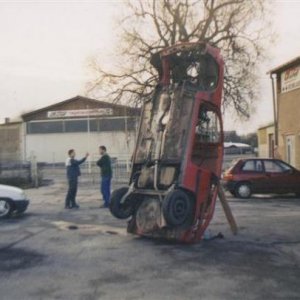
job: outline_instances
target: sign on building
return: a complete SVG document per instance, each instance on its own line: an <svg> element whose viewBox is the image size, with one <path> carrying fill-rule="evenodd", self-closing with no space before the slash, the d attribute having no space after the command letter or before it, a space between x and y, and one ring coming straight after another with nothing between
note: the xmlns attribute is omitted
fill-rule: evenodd
<svg viewBox="0 0 300 300"><path fill-rule="evenodd" d="M75 117L87 117L98 116L109 115L113 115L113 109L109 108L101 108L97 109L87 109L71 110L48 111L47 115L48 118L56 118Z"/></svg>
<svg viewBox="0 0 300 300"><path fill-rule="evenodd" d="M300 66L295 66L297 67L293 67L281 73L281 93L288 92L295 89L300 88Z"/></svg>

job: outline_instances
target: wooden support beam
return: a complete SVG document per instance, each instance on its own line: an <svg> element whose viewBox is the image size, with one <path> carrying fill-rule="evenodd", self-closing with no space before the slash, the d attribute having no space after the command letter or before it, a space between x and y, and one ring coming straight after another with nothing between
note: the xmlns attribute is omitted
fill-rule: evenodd
<svg viewBox="0 0 300 300"><path fill-rule="evenodd" d="M236 222L229 205L223 188L220 182L219 182L217 186L218 190L218 197L221 203L227 220L230 226L232 232L235 236L238 232L238 228Z"/></svg>

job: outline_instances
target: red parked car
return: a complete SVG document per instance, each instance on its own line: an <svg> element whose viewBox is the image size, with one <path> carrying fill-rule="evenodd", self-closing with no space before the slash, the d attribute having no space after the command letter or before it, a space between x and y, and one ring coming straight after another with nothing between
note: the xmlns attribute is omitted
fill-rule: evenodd
<svg viewBox="0 0 300 300"><path fill-rule="evenodd" d="M293 193L300 196L300 171L280 160L276 159L264 159L258 158L252 159L241 159L228 170L224 173L223 180L225 187L233 196L241 198L249 198L252 194L257 193L261 194L272 193L280 194Z"/></svg>

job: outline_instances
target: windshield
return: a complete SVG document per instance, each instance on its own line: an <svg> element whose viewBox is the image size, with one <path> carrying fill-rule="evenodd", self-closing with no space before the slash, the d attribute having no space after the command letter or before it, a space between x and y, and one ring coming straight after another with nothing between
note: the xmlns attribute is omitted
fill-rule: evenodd
<svg viewBox="0 0 300 300"><path fill-rule="evenodd" d="M169 84L179 84L183 82L186 82L193 86L196 90L209 91L213 90L217 87L219 76L219 68L217 63L211 55L207 53L203 53L203 48L199 46L199 47L191 50L179 51L168 55L162 58L160 56L159 53L154 54L151 59L151 64L155 67L158 72L161 81L163 76L169 77ZM163 70L161 58L167 63L166 64Z"/></svg>
<svg viewBox="0 0 300 300"><path fill-rule="evenodd" d="M199 51L188 51L190 52L177 53L171 56L170 60L171 78L174 84L183 81L187 81L198 89L200 90L209 91L215 89L217 85L218 81L218 66L216 62L213 57L208 54L203 54Z"/></svg>

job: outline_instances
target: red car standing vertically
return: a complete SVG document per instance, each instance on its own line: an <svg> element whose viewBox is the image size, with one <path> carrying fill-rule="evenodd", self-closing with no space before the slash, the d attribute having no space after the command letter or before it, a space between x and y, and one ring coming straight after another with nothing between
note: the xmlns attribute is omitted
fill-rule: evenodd
<svg viewBox="0 0 300 300"><path fill-rule="evenodd" d="M144 103L136 146L133 156L130 182L128 187L123 187L114 191L111 198L110 211L116 217L122 219L130 218L127 230L131 233L141 235L166 238L189 243L199 241L213 216L217 194L217 184L220 176L223 156L223 135L221 109L224 64L219 50L205 43L182 43L165 49L153 56L151 62L158 72L159 76L159 82L150 99Z"/></svg>

